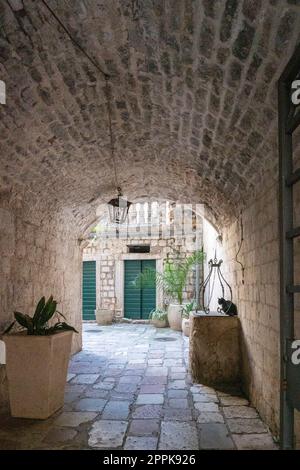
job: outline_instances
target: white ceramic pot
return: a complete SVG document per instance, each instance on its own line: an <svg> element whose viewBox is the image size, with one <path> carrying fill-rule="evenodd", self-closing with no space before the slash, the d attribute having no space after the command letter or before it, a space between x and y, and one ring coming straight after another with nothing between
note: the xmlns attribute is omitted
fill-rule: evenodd
<svg viewBox="0 0 300 470"><path fill-rule="evenodd" d="M108 325L112 324L113 315L113 311L106 309L97 309L95 312L96 320L99 325Z"/></svg>
<svg viewBox="0 0 300 470"><path fill-rule="evenodd" d="M8 385L11 414L14 417L37 419L46 419L58 410L64 405L64 395L69 361L73 331L67 331L47 336L34 336L23 334L18 334L4 335L3 337L6 347L6 369L8 380Z"/></svg>
<svg viewBox="0 0 300 470"><path fill-rule="evenodd" d="M157 328L166 328L167 326L167 321L165 320L151 319L151 324Z"/></svg>
<svg viewBox="0 0 300 470"><path fill-rule="evenodd" d="M168 309L168 320L170 328L177 331L181 331L182 329L182 305L176 304L169 304Z"/></svg>
<svg viewBox="0 0 300 470"><path fill-rule="evenodd" d="M183 318L182 321L182 330L184 335L188 337L189 337L190 329L190 323L189 319L185 318Z"/></svg>

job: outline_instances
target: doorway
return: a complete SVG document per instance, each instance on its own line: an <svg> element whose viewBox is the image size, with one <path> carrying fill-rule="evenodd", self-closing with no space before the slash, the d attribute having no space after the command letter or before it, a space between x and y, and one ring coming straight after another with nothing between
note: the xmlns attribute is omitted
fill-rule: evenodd
<svg viewBox="0 0 300 470"><path fill-rule="evenodd" d="M156 260L147 259L143 260L125 260L124 263L124 317L132 319L148 319L150 313L156 306L156 287L135 287L132 283L140 273L144 272L147 269L156 269Z"/></svg>

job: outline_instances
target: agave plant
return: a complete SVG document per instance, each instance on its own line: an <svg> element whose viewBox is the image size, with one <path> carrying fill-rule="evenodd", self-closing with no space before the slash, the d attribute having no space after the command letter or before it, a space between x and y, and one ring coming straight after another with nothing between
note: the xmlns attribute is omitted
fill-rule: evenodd
<svg viewBox="0 0 300 470"><path fill-rule="evenodd" d="M78 333L76 329L63 321L58 321L51 326L49 325L49 321L56 315L57 318L61 317L65 319L64 315L56 310L57 301L55 301L51 295L47 301L44 296L39 301L32 317L26 314L19 312L14 312L15 321L8 327L4 333L9 333L16 323L20 326L22 330L27 330L27 335L36 335L40 336L49 335L59 332L66 331L73 331Z"/></svg>
<svg viewBox="0 0 300 470"><path fill-rule="evenodd" d="M203 250L198 250L189 256L184 261L178 260L174 261L168 260L165 262L164 269L162 273L150 268L146 269L140 274L136 278L133 282L133 285L137 287L153 287L156 285L163 288L165 293L178 302L181 306L183 302L183 292L186 285L187 279L190 271L193 266L202 262L205 256Z"/></svg>
<svg viewBox="0 0 300 470"><path fill-rule="evenodd" d="M190 302L184 305L183 304L182 311L182 317L186 319L190 318L189 317L190 312L196 309L197 305L195 301L194 300Z"/></svg>
<svg viewBox="0 0 300 470"><path fill-rule="evenodd" d="M149 313L149 318L150 320L154 320L165 321L167 318L167 313L165 310L158 308L151 310L150 315Z"/></svg>

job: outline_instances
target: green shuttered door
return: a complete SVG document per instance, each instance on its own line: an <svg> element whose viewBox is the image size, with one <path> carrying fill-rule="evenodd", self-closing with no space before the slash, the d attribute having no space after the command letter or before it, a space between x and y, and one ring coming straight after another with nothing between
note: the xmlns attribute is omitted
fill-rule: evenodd
<svg viewBox="0 0 300 470"><path fill-rule="evenodd" d="M152 288L145 288L141 289L141 300L142 298L141 307L141 318L143 319L147 319L149 318L149 314L156 306L156 290L155 286ZM154 260L142 260L141 265L142 272L145 269L150 269L148 268L155 269L156 267L156 261Z"/></svg>
<svg viewBox="0 0 300 470"><path fill-rule="evenodd" d="M83 304L82 308L83 312L83 320L95 320L96 298L96 261L83 261L83 290L82 294Z"/></svg>
<svg viewBox="0 0 300 470"><path fill-rule="evenodd" d="M124 299L124 315L126 318L139 319L148 319L150 311L156 307L156 288L136 288L131 285L132 281L136 278L137 275L145 269L149 268L156 269L156 260L126 260L125 265Z"/></svg>

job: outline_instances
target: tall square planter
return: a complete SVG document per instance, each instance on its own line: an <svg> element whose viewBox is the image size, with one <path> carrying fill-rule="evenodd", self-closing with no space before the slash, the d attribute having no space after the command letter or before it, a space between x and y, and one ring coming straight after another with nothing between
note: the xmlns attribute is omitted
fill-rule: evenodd
<svg viewBox="0 0 300 470"><path fill-rule="evenodd" d="M11 413L12 417L17 417L37 419L46 419L63 406L64 402L64 395L69 361L73 331L67 331L47 336L32 336L21 333L17 334L6 335L3 337L6 347L6 365Z"/></svg>
<svg viewBox="0 0 300 470"><path fill-rule="evenodd" d="M190 346L189 351L190 361L190 370L192 377L195 382L210 386L217 386L227 384L235 384L240 383L241 378L240 374L241 366L240 335L240 329L239 318L236 316L230 316L211 313L207 315L203 312L202 314L190 313Z"/></svg>

